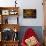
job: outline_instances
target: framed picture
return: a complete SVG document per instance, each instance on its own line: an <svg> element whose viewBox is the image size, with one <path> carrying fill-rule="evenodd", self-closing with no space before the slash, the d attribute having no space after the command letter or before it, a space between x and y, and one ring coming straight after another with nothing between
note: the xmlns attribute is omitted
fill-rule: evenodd
<svg viewBox="0 0 46 46"><path fill-rule="evenodd" d="M2 10L2 15L9 15L9 10Z"/></svg>
<svg viewBox="0 0 46 46"><path fill-rule="evenodd" d="M23 17L26 18L36 18L36 9L23 9Z"/></svg>

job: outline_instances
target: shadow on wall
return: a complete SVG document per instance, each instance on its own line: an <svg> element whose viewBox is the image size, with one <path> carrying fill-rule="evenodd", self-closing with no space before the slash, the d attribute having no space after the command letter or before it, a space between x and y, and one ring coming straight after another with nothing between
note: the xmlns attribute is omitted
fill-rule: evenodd
<svg viewBox="0 0 46 46"><path fill-rule="evenodd" d="M31 28L35 31L40 42L43 43L43 31L41 26L21 26L20 29L19 33L19 37L20 43L22 39L26 30L29 28Z"/></svg>

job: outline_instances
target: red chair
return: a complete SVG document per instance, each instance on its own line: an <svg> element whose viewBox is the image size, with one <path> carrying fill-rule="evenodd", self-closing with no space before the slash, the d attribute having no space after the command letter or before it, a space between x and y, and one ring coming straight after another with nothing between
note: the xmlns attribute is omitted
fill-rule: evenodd
<svg viewBox="0 0 46 46"><path fill-rule="evenodd" d="M24 37L22 39L21 46L27 46L27 43L26 45L25 40L33 36L37 39L37 35L36 34L32 28L28 28L26 32L25 33ZM36 45L34 46L41 46L41 45L38 40L36 41L38 41Z"/></svg>

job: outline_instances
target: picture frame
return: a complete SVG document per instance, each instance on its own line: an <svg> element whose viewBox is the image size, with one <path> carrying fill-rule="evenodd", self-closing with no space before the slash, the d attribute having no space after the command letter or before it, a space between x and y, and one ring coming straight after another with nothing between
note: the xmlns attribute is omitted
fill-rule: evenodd
<svg viewBox="0 0 46 46"><path fill-rule="evenodd" d="M26 18L36 18L36 9L23 9L23 17Z"/></svg>
<svg viewBox="0 0 46 46"><path fill-rule="evenodd" d="M9 15L9 10L2 10L2 15Z"/></svg>

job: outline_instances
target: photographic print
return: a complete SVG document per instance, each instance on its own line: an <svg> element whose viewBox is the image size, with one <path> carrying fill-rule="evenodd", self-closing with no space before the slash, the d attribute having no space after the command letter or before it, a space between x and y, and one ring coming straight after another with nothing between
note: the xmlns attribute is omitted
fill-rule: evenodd
<svg viewBox="0 0 46 46"><path fill-rule="evenodd" d="M23 17L26 18L36 18L36 9L23 9Z"/></svg>

